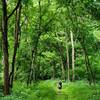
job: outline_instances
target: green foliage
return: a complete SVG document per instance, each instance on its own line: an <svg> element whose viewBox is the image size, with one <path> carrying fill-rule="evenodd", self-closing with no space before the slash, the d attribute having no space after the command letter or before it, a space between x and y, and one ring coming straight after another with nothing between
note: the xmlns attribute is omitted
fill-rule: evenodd
<svg viewBox="0 0 100 100"><path fill-rule="evenodd" d="M95 20L100 20L100 1L95 1L89 5L88 6L88 11L92 14L93 18L97 19Z"/></svg>
<svg viewBox="0 0 100 100"><path fill-rule="evenodd" d="M63 83L63 88L60 94L56 87L57 81L48 80L47 79L56 78L60 79L63 74L62 70L64 69L65 73L66 81L68 76L67 55L67 48L69 55L69 63L70 79L72 79L72 48L71 41L70 32L73 32L73 37L75 53L74 61L75 65L75 80L86 80L87 78L86 64L84 51L81 43L83 43L85 48L87 52L86 56L87 55L89 59L89 64L95 74L95 79L98 84L100 77L100 35L100 5L99 0L93 1L95 0L22 0L22 8L20 22L21 33L19 35L18 43L19 42L15 61L15 66L14 79L15 83L10 96L5 97L0 100L30 100L34 99L39 100L63 100L68 98L68 100L98 100L99 96L98 94L99 92L98 86L94 87L96 88L88 86L84 81L80 82L72 83L66 84L68 83ZM9 58L9 70L11 71L12 62L14 46L15 28L15 12L8 22L8 26ZM2 17L1 0L0 2L0 86L2 83L3 77L3 71L2 60L3 56L2 47L2 40L1 27ZM8 14L9 15L16 4L16 0L7 0L7 4ZM28 88L26 85L29 77L32 84ZM32 83L34 75L37 83ZM48 81L39 81L41 80L46 80ZM2 95L1 91L0 95Z"/></svg>
<svg viewBox="0 0 100 100"><path fill-rule="evenodd" d="M4 97L0 97L0 100L30 100L34 99L39 100L85 100L83 99L88 100L99 100L100 94L99 96L100 89L99 85L93 86L89 86L86 82L82 81L74 82L76 83L72 83L66 84L68 83L63 82L63 86L62 90L58 90L57 88L58 80L49 80L45 81L41 81L37 83L35 83L28 87L25 84L25 83L16 82L14 85L13 92L10 96Z"/></svg>
<svg viewBox="0 0 100 100"><path fill-rule="evenodd" d="M69 95L69 100L98 100L99 98L99 91L98 93L99 87L98 86L96 87L92 86L94 87L89 86L85 83L83 81L79 81L81 82L72 83L68 86L67 86L65 90L66 90L68 95Z"/></svg>
<svg viewBox="0 0 100 100"><path fill-rule="evenodd" d="M52 78L53 74L53 68L55 68L55 78L60 78L62 73L61 66L61 59L63 60L63 64L66 71L66 78L67 76L67 69L66 58L67 60L66 53L67 55L66 51L67 47L69 49L70 67L70 73L72 76L72 67L71 69L72 63L71 59L72 57L71 52L70 31L73 31L74 36L75 54L75 69L76 79L83 79L87 77L86 72L84 57L83 51L81 46L79 42L79 38L82 42L82 37L86 38L85 39L85 46L87 50L88 54L91 64L91 66L96 74L96 79L100 80L99 79L99 71L100 69L98 59L99 61L99 57L97 57L99 49L99 25L97 21L91 17L90 12L89 14L88 10L92 10L90 11L96 13L99 15L99 6L95 6L100 2L95 2L92 0L40 0L40 6L39 4L39 0L33 0L35 1L29 0L22 0L21 22L20 24L21 26L21 30L18 49L17 52L15 68L15 78L16 80L20 80L26 82L30 73L30 70L32 66L32 53L33 49L35 52L34 57L35 55L35 63L33 67L36 66L36 72L38 79L48 79ZM10 69L11 71L11 66L13 53L14 41L15 16L14 15L9 19L8 28L9 53ZM8 15L12 10L16 4L15 0L13 1L9 0L8 3ZM1 45L1 33L0 36L0 60L2 60ZM0 9L0 15L2 14ZM95 60L92 58L96 58ZM93 54L96 53L96 55ZM1 20L1 15L0 18ZM1 67L1 62L0 65Z"/></svg>

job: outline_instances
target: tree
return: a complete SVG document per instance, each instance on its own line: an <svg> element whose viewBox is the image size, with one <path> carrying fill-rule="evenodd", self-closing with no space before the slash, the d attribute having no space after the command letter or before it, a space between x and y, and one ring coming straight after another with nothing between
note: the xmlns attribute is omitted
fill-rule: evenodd
<svg viewBox="0 0 100 100"><path fill-rule="evenodd" d="M74 68L75 70L74 65L74 54L75 50L74 52L74 47L73 34L71 30L70 35L71 39L72 51L72 79L74 82L75 77Z"/></svg>
<svg viewBox="0 0 100 100"><path fill-rule="evenodd" d="M8 20L13 14L18 7L20 2L20 0L18 1L17 5L8 17L7 6L7 1L6 0L2 0L2 32L3 46L4 62L4 95L8 95L10 93L9 89L10 91L9 86L9 59L8 55L9 57L8 50Z"/></svg>
<svg viewBox="0 0 100 100"><path fill-rule="evenodd" d="M3 12L2 17L2 33L3 43L3 47L4 61L4 95L8 95L9 93L9 67L8 54L8 42L7 33L8 29L7 24L8 26L7 19L7 5L6 0L2 0L2 14Z"/></svg>
<svg viewBox="0 0 100 100"><path fill-rule="evenodd" d="M15 63L16 59L17 49L19 45L19 38L21 37L19 37L21 30L20 23L21 9L22 8L21 1L17 10L16 8L16 12L15 19L16 19L15 24L15 34L14 38L15 36L14 41L14 48L12 62L12 71L10 73L10 78L9 76L10 80L10 83L11 89L13 85L14 75Z"/></svg>

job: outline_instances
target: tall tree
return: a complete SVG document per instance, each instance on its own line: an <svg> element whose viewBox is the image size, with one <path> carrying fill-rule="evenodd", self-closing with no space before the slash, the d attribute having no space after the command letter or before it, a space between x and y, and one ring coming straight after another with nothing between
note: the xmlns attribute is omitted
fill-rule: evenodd
<svg viewBox="0 0 100 100"><path fill-rule="evenodd" d="M19 44L19 36L21 31L20 30L20 20L21 12L21 8L22 6L20 1L20 4L17 10L16 11L15 20L16 18L15 23L15 30L14 43L14 48L12 62L12 71L10 73L10 85L12 89L13 84L14 74L15 64L17 51Z"/></svg>
<svg viewBox="0 0 100 100"><path fill-rule="evenodd" d="M72 49L72 79L74 82L75 77L74 68L75 70L74 65L74 45L73 34L71 30L70 32L71 41Z"/></svg>
<svg viewBox="0 0 100 100"><path fill-rule="evenodd" d="M8 95L10 93L9 89L10 91L9 86L9 60L8 45L8 19L13 15L15 11L18 7L21 0L18 0L18 2L16 6L9 15L8 17L7 5L7 1L6 0L2 0L2 33L3 47L4 61L4 95Z"/></svg>
<svg viewBox="0 0 100 100"><path fill-rule="evenodd" d="M37 67L36 68L37 64L36 66L37 51L39 40L42 33L41 27L42 29L41 23L43 14L42 16L41 6L41 2L43 1L39 0L38 1L38 15L39 13L38 18L38 23L35 24L37 24L35 28L36 28L36 31L34 32L36 32L33 36L34 40L32 40L32 51L31 49L32 55L32 62L31 60L32 64L31 62L31 67L29 71L28 78L27 82L28 84L32 82L32 80L36 81L37 79L37 75L36 71ZM33 44L34 42L34 46Z"/></svg>
<svg viewBox="0 0 100 100"><path fill-rule="evenodd" d="M69 53L68 46L66 50L67 54L67 74L68 72L67 76L69 82L70 80L70 71L69 58Z"/></svg>
<svg viewBox="0 0 100 100"><path fill-rule="evenodd" d="M90 61L88 55L87 50L85 44L86 46L85 41L85 37L86 36L82 35L82 39L80 40L79 40L83 49L85 60L86 69L88 77L87 79L88 79L90 86L92 82L93 82L95 86L95 76L91 67Z"/></svg>
<svg viewBox="0 0 100 100"><path fill-rule="evenodd" d="M2 17L2 33L3 47L4 61L4 95L8 95L9 93L9 62L8 57L9 59L8 54L8 36L7 31L8 33L8 29L7 24L8 26L7 19L7 4L6 0L2 0L2 14L3 12Z"/></svg>

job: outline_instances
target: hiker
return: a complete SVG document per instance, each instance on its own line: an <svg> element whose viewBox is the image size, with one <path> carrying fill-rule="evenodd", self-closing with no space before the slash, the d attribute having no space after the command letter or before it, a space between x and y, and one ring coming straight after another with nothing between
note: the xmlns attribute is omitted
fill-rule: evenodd
<svg viewBox="0 0 100 100"><path fill-rule="evenodd" d="M58 89L62 89L62 83L61 80L58 84Z"/></svg>

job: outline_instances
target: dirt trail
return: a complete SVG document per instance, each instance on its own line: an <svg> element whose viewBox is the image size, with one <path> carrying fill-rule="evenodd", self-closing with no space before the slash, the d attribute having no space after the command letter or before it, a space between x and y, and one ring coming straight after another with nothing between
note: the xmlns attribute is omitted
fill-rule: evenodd
<svg viewBox="0 0 100 100"><path fill-rule="evenodd" d="M57 91L56 100L68 100L68 95L61 90L59 90Z"/></svg>

